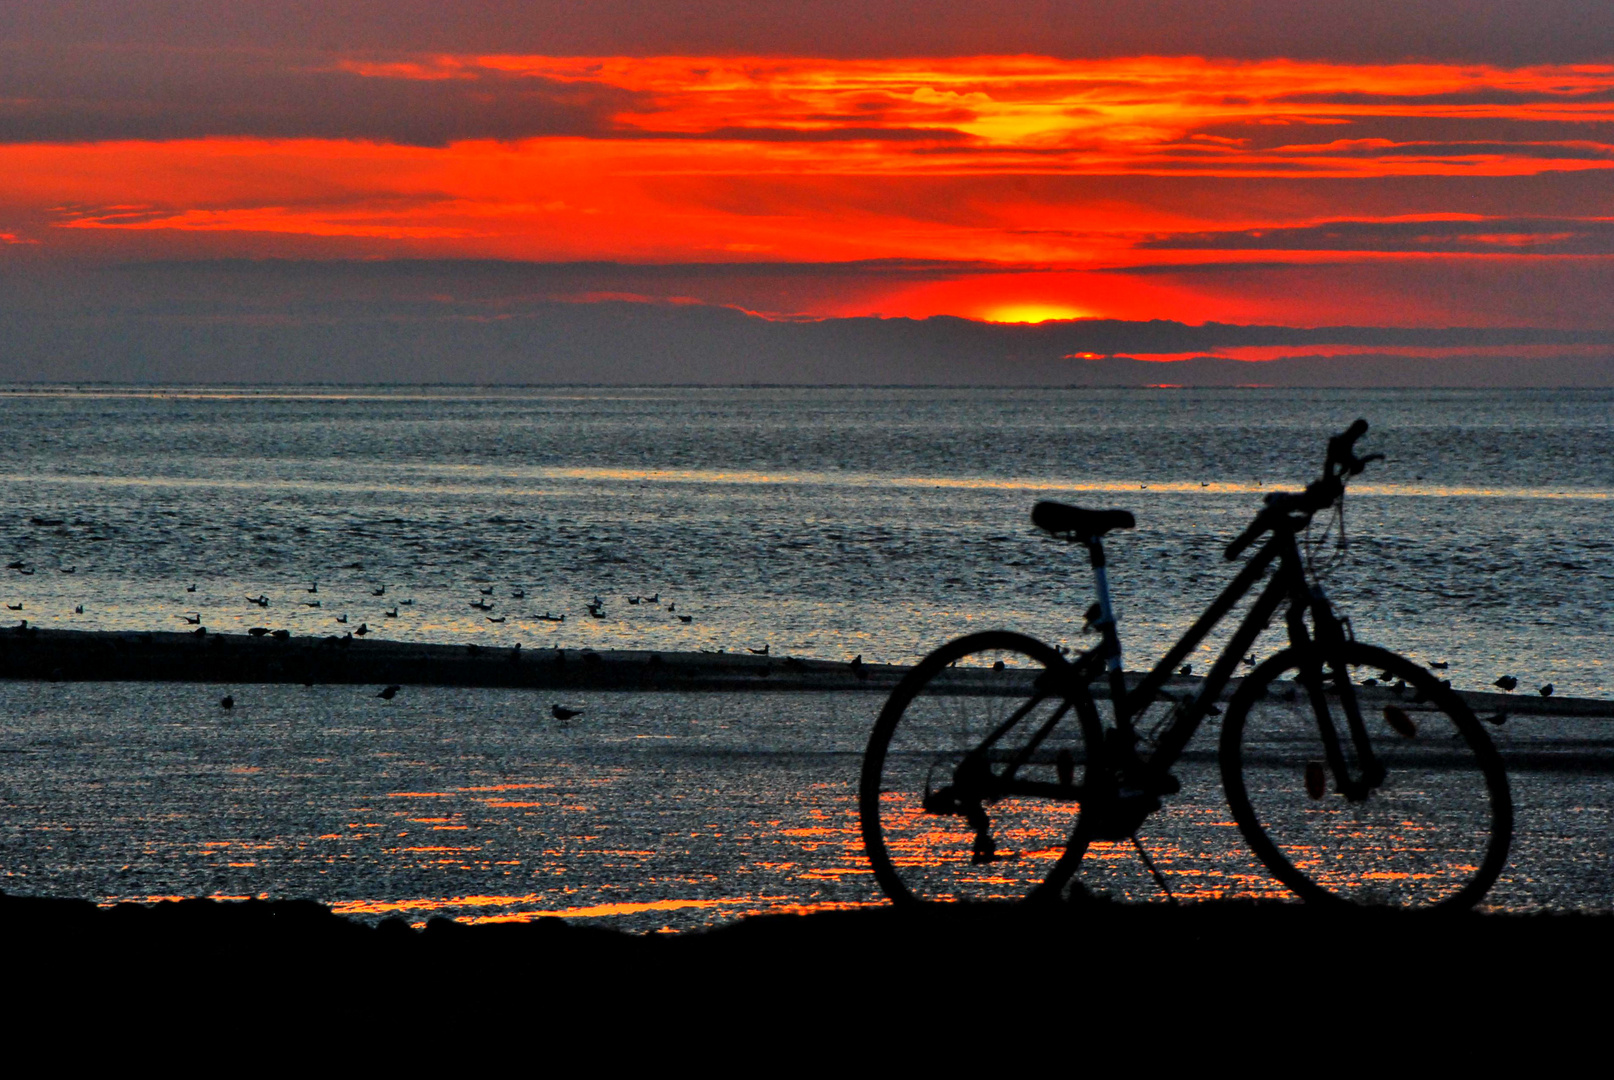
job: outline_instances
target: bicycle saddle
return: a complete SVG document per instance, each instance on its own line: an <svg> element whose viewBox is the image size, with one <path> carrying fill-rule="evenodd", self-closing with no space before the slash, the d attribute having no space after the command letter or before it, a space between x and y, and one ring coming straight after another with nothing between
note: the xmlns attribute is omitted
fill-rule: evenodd
<svg viewBox="0 0 1614 1080"><path fill-rule="evenodd" d="M1052 534L1090 543L1113 529L1129 529L1135 527L1135 517L1131 512L1123 510L1090 510L1050 501L1039 501L1034 507L1032 514L1033 525Z"/></svg>

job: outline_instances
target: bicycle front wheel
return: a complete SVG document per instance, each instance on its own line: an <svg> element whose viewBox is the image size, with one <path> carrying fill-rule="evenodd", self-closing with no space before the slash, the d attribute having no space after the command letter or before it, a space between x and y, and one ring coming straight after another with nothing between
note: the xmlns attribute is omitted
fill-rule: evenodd
<svg viewBox="0 0 1614 1080"><path fill-rule="evenodd" d="M1424 668L1385 650L1348 641L1315 677L1305 675L1297 653L1288 649L1259 666L1233 695L1219 745L1223 778L1232 814L1250 846L1280 881L1303 898L1410 909L1470 907L1487 892L1506 863L1513 823L1512 803L1501 757L1466 703ZM1336 733L1349 778L1372 777L1348 718L1352 699L1383 780L1350 794L1330 763L1323 736L1326 729Z"/></svg>
<svg viewBox="0 0 1614 1080"><path fill-rule="evenodd" d="M990 632L960 638L933 652L902 680L882 710L864 759L860 797L860 817L865 846L880 886L895 901L982 901L1022 899L1048 878L1075 834L1080 812L1077 796L1085 782L1089 748L1099 746L1093 710L1076 710L1067 698L1069 665L1050 647L1018 633Z"/></svg>

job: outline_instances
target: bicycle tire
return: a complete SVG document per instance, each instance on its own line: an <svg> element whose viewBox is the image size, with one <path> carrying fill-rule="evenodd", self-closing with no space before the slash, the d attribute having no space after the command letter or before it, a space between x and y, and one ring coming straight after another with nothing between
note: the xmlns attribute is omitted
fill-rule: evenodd
<svg viewBox="0 0 1614 1080"><path fill-rule="evenodd" d="M1083 784L1090 748L1099 746L1095 712L1073 707L1061 675L1070 666L1053 648L1016 632L998 631L970 635L950 642L928 655L900 681L881 711L863 761L859 806L865 847L878 883L892 901L998 901L1024 898L1045 881L1074 837L1081 809L1077 802L1017 795L977 804L990 822L991 860L979 861L978 831L961 812L927 809L927 795L952 783L961 760L1018 709L1026 710L984 758L999 776L1043 721L1062 709L1057 725L1015 773L1016 778L1051 783Z"/></svg>
<svg viewBox="0 0 1614 1080"><path fill-rule="evenodd" d="M1250 847L1281 883L1307 901L1414 909L1467 909L1485 895L1506 864L1513 829L1513 806L1502 758L1470 709L1457 694L1416 663L1381 648L1346 641L1322 673L1322 698L1337 729L1353 775L1359 774L1337 682L1341 671L1351 680L1371 747L1385 769L1384 781L1358 801L1347 800L1327 765L1315 707L1295 650L1285 650L1258 666L1233 696L1224 721L1219 750L1224 786L1232 814Z"/></svg>

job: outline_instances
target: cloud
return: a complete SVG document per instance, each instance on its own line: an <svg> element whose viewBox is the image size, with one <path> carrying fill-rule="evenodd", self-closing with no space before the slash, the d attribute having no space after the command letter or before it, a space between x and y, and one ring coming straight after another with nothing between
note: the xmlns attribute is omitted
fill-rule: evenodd
<svg viewBox="0 0 1614 1080"><path fill-rule="evenodd" d="M308 53L271 53L138 46L37 48L14 44L0 50L0 142L75 142L117 140L170 140L225 136L375 140L416 146L443 146L459 140L588 135L610 131L613 115L643 103L633 91L586 81L562 81L485 69L466 79L373 78L333 64L330 58Z"/></svg>
<svg viewBox="0 0 1614 1080"><path fill-rule="evenodd" d="M1409 58L1513 64L1594 62L1614 54L1614 7L1594 0L1429 0L1391 5L1379 0L975 0L967 4L939 4L931 0L869 0L849 7L843 0L465 0L450 4L435 0L129 0L44 0L0 6L0 40L165 44L212 48L319 49L384 53L521 51L554 55L799 55L850 58L1034 53L1079 58L1139 55L1198 55L1243 58L1293 57L1351 62L1385 62Z"/></svg>
<svg viewBox="0 0 1614 1080"><path fill-rule="evenodd" d="M1556 255L1614 255L1614 218L1462 217L1437 219L1419 218L1385 221L1331 221L1307 226L1167 234L1141 240L1136 248L1158 250L1402 252Z"/></svg>

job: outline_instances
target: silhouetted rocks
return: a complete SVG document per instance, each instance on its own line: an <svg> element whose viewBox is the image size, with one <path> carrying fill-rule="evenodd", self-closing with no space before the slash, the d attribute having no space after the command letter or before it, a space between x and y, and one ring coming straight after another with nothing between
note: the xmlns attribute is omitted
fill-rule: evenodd
<svg viewBox="0 0 1614 1080"><path fill-rule="evenodd" d="M759 975L782 988L883 976L885 991L915 999L1011 975L1028 990L1046 984L1096 998L1182 982L1182 989L1253 990L1279 997L1296 994L1311 1000L1369 986L1377 997L1400 1000L1398 986L1416 994L1422 1010L1437 991L1487 986L1505 998L1509 984L1568 989L1568 983L1540 981L1566 971L1601 972L1614 960L1614 913L1408 915L1388 912L1322 910L1288 902L1213 902L1182 905L1093 903L1055 908L983 905L900 909L884 906L814 913L755 916L699 932L633 934L551 918L470 926L437 916L417 930L396 916L374 926L341 917L316 902L182 900L101 908L86 901L0 895L12 982L54 973L92 980L123 964L153 973L224 962L236 978L311 980L324 970L360 972L379 980L396 971L440 971L504 982L521 981L534 996L604 983L643 988L645 979L680 981L696 975L754 986ZM534 972L547 972L541 984L530 984ZM920 975L947 975L936 985Z"/></svg>

